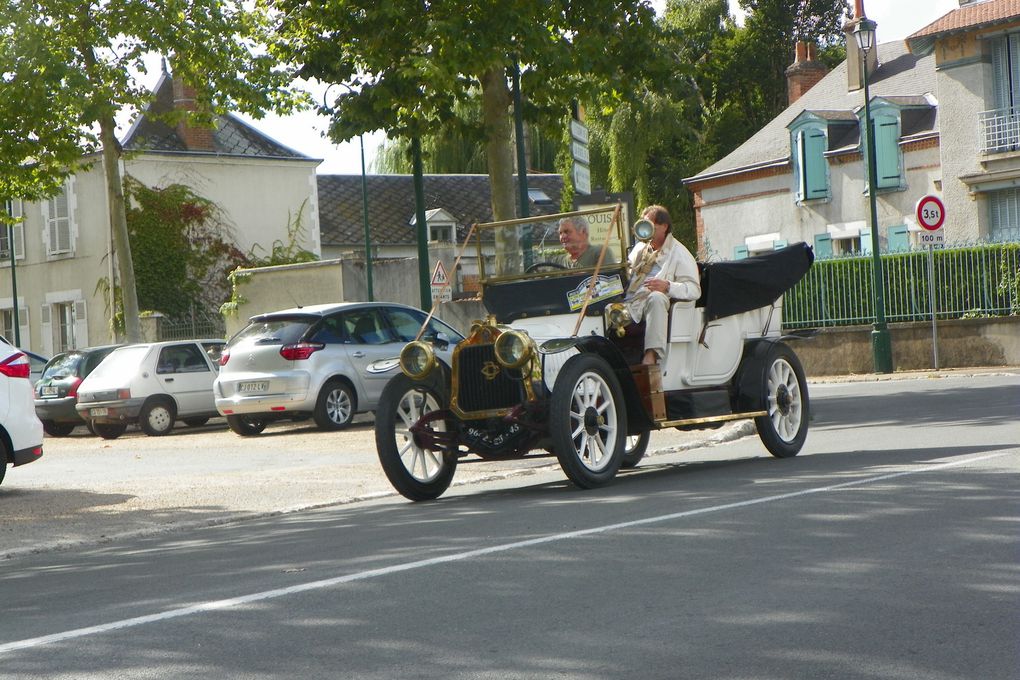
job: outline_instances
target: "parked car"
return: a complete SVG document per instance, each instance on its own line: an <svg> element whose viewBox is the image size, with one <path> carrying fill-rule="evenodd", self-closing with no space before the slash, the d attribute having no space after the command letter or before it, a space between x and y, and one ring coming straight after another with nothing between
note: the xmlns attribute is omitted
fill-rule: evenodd
<svg viewBox="0 0 1020 680"><path fill-rule="evenodd" d="M113 344L79 349L59 353L47 362L40 377L35 384L35 410L47 434L57 437L69 435L76 426L86 425L87 421L76 410L78 390L82 382L108 354L122 345Z"/></svg>
<svg viewBox="0 0 1020 680"><path fill-rule="evenodd" d="M212 417L218 416L213 398L212 385L218 370L218 361L225 342L218 339L205 339L127 345L114 350L79 384L77 410L95 432L104 438L113 439L123 434L129 424L136 423L146 435L155 436L169 434L178 418L191 427L203 425Z"/></svg>
<svg viewBox="0 0 1020 680"><path fill-rule="evenodd" d="M405 343L415 340L427 317L424 311L401 304L356 302L310 306L257 315L230 340L221 357L221 369L214 386L217 408L237 435L248 436L260 434L273 419L312 417L319 429L336 430L348 427L356 413L374 411L386 382L399 372L397 358ZM432 317L425 334L435 342L441 359L449 361L449 348L464 338L461 334L442 321Z"/></svg>
<svg viewBox="0 0 1020 680"><path fill-rule="evenodd" d="M594 229L606 224L599 238L616 254L624 251L626 236L617 211L612 215L598 210L480 225L477 244L483 302L490 316L472 327L469 337L453 350L451 371L434 361L435 348L427 341L410 342L401 353L401 373L388 382L376 411L375 432L379 461L395 490L413 501L435 500L449 487L459 460L472 455L485 459L523 458L533 451L555 455L565 475L578 487L591 488L610 483L621 467L635 467L645 453L653 429L714 427L734 419L753 419L764 447L775 457L793 457L802 449L809 427L808 389L801 363L781 334L781 295L807 272L814 258L810 247L803 243L740 261L703 263L699 301L673 301L667 322L668 346L660 366L643 366L643 327L633 322L623 301L631 271L626 260L587 270L567 269L551 260L542 248L561 217L586 217ZM646 242L652 236L653 224L640 219L634 228L635 237Z"/></svg>
<svg viewBox="0 0 1020 680"><path fill-rule="evenodd" d="M27 355L4 341L0 340L0 457L0 483L5 478L7 465L19 466L37 460L43 454L43 427L35 413L32 401L32 386L29 380L31 369Z"/></svg>

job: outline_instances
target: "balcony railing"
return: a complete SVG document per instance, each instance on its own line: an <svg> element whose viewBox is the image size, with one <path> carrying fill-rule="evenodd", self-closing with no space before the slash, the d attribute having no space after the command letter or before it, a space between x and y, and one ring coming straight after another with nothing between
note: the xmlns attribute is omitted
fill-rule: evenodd
<svg viewBox="0 0 1020 680"><path fill-rule="evenodd" d="M996 153L1020 149L1020 107L1011 107L986 111L978 113L981 130L982 153Z"/></svg>

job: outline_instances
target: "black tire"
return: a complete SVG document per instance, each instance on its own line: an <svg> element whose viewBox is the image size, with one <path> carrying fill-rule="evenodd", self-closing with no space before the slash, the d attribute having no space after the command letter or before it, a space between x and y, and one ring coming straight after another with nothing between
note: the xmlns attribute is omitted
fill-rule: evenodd
<svg viewBox="0 0 1020 680"><path fill-rule="evenodd" d="M176 416L176 409L172 402L163 398L157 398L145 403L140 411L138 423L141 430L148 436L163 436L172 431Z"/></svg>
<svg viewBox="0 0 1020 680"><path fill-rule="evenodd" d="M809 412L808 388L803 369L795 353L784 343L775 343L768 351L761 375L761 388L763 395L763 409L767 411L767 415L754 418L760 439L773 456L783 458L797 455L805 442L808 430Z"/></svg>
<svg viewBox="0 0 1020 680"><path fill-rule="evenodd" d="M94 429L94 427L92 421L86 419L85 424L86 428L90 434L95 435L97 434Z"/></svg>
<svg viewBox="0 0 1020 680"><path fill-rule="evenodd" d="M618 472L624 454L627 425L626 410L619 383L613 371L603 358L593 354L581 354L570 358L560 371L553 390L550 406L550 432L555 454L564 472L573 483L581 488L593 488L610 482Z"/></svg>
<svg viewBox="0 0 1020 680"><path fill-rule="evenodd" d="M96 434L105 439L111 440L119 437L128 429L126 424L92 422L92 429Z"/></svg>
<svg viewBox="0 0 1020 680"><path fill-rule="evenodd" d="M4 441L0 438L0 483L2 483L5 476L7 467L9 462L8 457L8 452L7 447Z"/></svg>
<svg viewBox="0 0 1020 680"><path fill-rule="evenodd" d="M42 421L44 432L48 435L55 437L64 437L69 435L74 430L75 426L73 423L59 423L49 420Z"/></svg>
<svg viewBox="0 0 1020 680"><path fill-rule="evenodd" d="M325 430L340 430L348 427L354 418L356 407L355 397L350 386L342 380L334 378L328 381L323 387L319 394L313 414L314 421L319 428Z"/></svg>
<svg viewBox="0 0 1020 680"><path fill-rule="evenodd" d="M228 415L226 418L228 426L233 432L241 436L255 436L261 434L265 429L268 423L267 419L256 415Z"/></svg>
<svg viewBox="0 0 1020 680"><path fill-rule="evenodd" d="M630 469L635 468L643 457L645 456L650 439L650 431L646 431L638 435L628 436L625 440L625 450L622 458L621 469Z"/></svg>
<svg viewBox="0 0 1020 680"><path fill-rule="evenodd" d="M208 417L193 417L183 419L184 424L189 427L199 427L206 424L210 418Z"/></svg>
<svg viewBox="0 0 1020 680"><path fill-rule="evenodd" d="M457 455L422 448L415 443L409 429L426 412L446 407L446 390L430 381L415 381L403 374L393 377L384 389L375 413L375 436L378 454L382 468L393 487L403 496L413 501L434 500L443 494L450 485L456 469ZM437 431L442 431L445 426L441 421L432 424Z"/></svg>

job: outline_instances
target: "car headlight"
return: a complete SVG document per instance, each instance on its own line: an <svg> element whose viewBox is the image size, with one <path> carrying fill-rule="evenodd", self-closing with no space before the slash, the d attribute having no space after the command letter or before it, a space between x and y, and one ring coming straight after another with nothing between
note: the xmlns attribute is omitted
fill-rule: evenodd
<svg viewBox="0 0 1020 680"><path fill-rule="evenodd" d="M505 367L511 369L517 369L524 365L535 353L534 343L530 336L522 331L510 330L502 333L496 340L494 344L494 351L498 362Z"/></svg>
<svg viewBox="0 0 1020 680"><path fill-rule="evenodd" d="M432 371L437 362L432 346L428 343L420 341L415 341L407 344L400 353L400 368L409 377L416 380L422 379Z"/></svg>

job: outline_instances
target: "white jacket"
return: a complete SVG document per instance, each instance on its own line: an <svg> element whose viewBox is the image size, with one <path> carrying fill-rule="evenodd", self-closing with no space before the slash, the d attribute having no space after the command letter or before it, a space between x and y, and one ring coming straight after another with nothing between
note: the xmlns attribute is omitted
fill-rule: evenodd
<svg viewBox="0 0 1020 680"><path fill-rule="evenodd" d="M654 277L642 276L642 281L646 278L666 279L670 281L669 298L676 300L697 300L701 294L700 277L696 260L686 248L669 233L655 257L660 268ZM629 259L632 275L637 273L637 269L642 260L645 250L651 248L650 243L637 243L630 252ZM636 303L647 298L650 291L643 287L637 288L633 280L628 290L627 301Z"/></svg>

